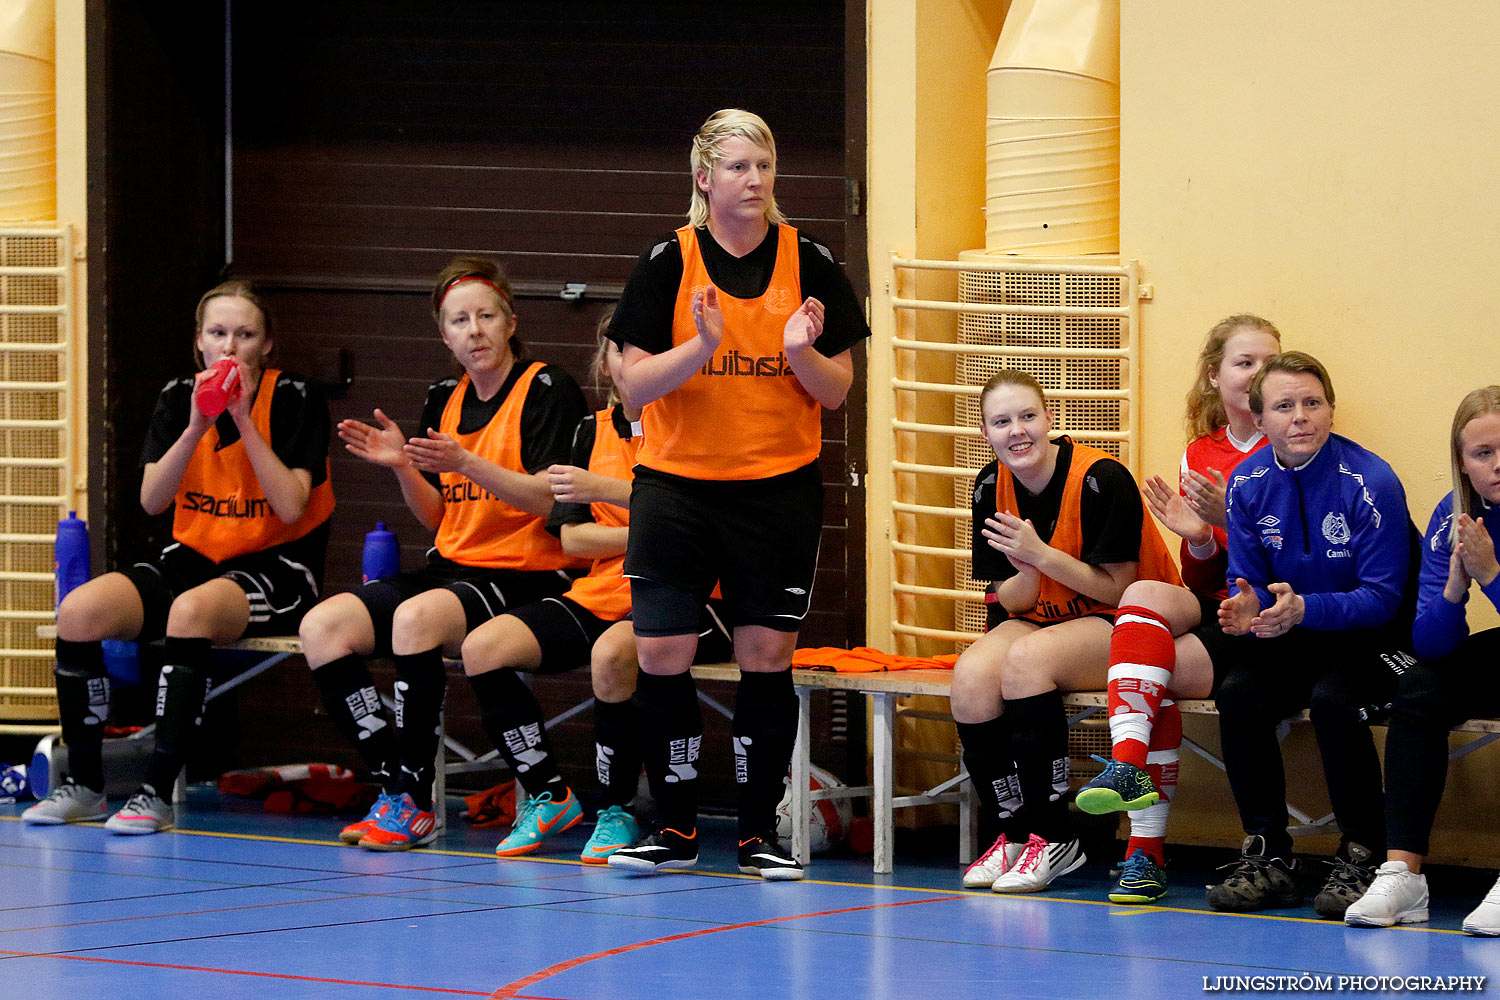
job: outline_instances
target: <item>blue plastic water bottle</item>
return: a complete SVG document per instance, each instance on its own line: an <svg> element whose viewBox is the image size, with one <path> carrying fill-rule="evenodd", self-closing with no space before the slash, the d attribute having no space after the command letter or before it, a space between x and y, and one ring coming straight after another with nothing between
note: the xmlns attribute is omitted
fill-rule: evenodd
<svg viewBox="0 0 1500 1000"><path fill-rule="evenodd" d="M366 534L363 552L363 582L367 583L393 575L400 571L399 549L396 536L393 532L386 530L384 522L377 522L376 528Z"/></svg>
<svg viewBox="0 0 1500 1000"><path fill-rule="evenodd" d="M87 582L89 578L89 540L86 522L77 518L76 511L70 511L68 518L59 522L55 543L56 604L60 605L63 598L73 589Z"/></svg>

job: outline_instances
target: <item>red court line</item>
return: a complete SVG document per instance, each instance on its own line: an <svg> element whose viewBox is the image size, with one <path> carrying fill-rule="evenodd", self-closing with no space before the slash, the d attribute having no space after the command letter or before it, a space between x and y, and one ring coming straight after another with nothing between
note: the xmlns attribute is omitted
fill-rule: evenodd
<svg viewBox="0 0 1500 1000"><path fill-rule="evenodd" d="M967 898L972 898L961 894L951 895L798 914L702 929L638 942L563 961L531 975L502 986L489 995L491 1000L520 1000L524 996L521 991L536 983L586 963L653 946L736 930L824 916L835 915Z"/></svg>
<svg viewBox="0 0 1500 1000"><path fill-rule="evenodd" d="M389 983L349 980L241 970L138 961L77 955L37 953L0 950L0 955L19 958L24 957L43 958L173 970L203 972L325 984L348 985L459 995L486 997L485 993L478 991Z"/></svg>

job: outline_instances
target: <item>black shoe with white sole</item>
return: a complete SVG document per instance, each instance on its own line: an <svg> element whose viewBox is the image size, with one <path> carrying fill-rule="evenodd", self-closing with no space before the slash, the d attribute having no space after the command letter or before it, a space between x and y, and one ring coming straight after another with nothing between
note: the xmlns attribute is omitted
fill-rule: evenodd
<svg viewBox="0 0 1500 1000"><path fill-rule="evenodd" d="M609 866L639 873L651 873L666 869L685 869L694 867L698 862L697 830L685 835L672 828L663 828L644 837L636 845L616 851L606 859Z"/></svg>
<svg viewBox="0 0 1500 1000"><path fill-rule="evenodd" d="M804 869L791 852L783 850L777 839L773 836L769 839L754 837L741 842L738 849L739 859L739 872L746 874L759 875L764 879L774 881L803 879Z"/></svg>

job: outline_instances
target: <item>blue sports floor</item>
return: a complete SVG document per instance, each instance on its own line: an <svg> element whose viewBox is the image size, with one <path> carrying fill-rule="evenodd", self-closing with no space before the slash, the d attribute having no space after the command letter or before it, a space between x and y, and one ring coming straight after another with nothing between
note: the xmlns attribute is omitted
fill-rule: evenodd
<svg viewBox="0 0 1500 1000"><path fill-rule="evenodd" d="M341 819L278 816L221 805L212 792L195 790L178 830L147 837L115 836L96 825L28 829L16 819L22 806L0 806L0 968L9 994L35 1000L92 997L298 998L491 997L620 1000L764 1000L767 996L865 998L1199 997L1232 976L1491 976L1485 991L1500 993L1500 939L1475 939L1458 932L1459 921L1488 887L1491 873L1475 872L1471 893L1435 904L1433 924L1417 928L1358 930L1313 918L1311 909L1241 917L1206 911L1201 887L1212 872L1174 872L1168 906L1124 907L1104 903L1107 869L1090 865L1041 896L1015 897L960 891L955 863L898 857L896 874L872 878L866 858L817 859L803 883L767 883L733 873L729 826L704 827L705 857L696 871L640 878L576 862L589 829L581 826L543 845L556 851L532 860L496 859L490 852L500 833L457 826L431 848L403 854L376 854L334 843ZM1421 995L1400 984L1363 995Z"/></svg>

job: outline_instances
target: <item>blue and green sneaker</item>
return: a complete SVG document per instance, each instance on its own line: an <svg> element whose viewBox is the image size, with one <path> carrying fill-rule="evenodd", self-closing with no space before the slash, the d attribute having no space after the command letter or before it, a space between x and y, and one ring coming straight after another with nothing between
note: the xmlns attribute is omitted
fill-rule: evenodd
<svg viewBox="0 0 1500 1000"><path fill-rule="evenodd" d="M1168 890L1164 872L1148 854L1137 847L1122 864L1121 874L1115 887L1109 894L1109 901L1120 904L1145 904L1154 902L1164 897Z"/></svg>
<svg viewBox="0 0 1500 1000"><path fill-rule="evenodd" d="M1148 773L1135 765L1110 759L1101 774L1083 786L1077 794L1075 801L1078 808L1085 813L1100 815L1120 811L1133 811L1146 808L1157 803L1160 796Z"/></svg>

